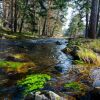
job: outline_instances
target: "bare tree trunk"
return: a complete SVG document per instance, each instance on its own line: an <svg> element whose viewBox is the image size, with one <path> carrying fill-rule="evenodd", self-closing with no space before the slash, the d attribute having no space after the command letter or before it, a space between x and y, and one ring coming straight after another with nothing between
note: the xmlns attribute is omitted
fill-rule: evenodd
<svg viewBox="0 0 100 100"><path fill-rule="evenodd" d="M14 32L17 32L17 0L15 0L14 5L15 10L14 13L14 19L15 17L14 22Z"/></svg>
<svg viewBox="0 0 100 100"><path fill-rule="evenodd" d="M24 20L25 16L28 3L28 0L26 0L25 4L25 8L23 16L21 20L20 28L19 29L19 33L23 32L22 31L23 26L24 22Z"/></svg>
<svg viewBox="0 0 100 100"><path fill-rule="evenodd" d="M11 26L10 24L12 33L13 31L13 19L14 21L13 16L13 5L14 1L12 0L11 1Z"/></svg>
<svg viewBox="0 0 100 100"><path fill-rule="evenodd" d="M19 30L19 33L23 32L22 31L24 20L24 16L26 15L23 15L23 19L22 17L20 26Z"/></svg>
<svg viewBox="0 0 100 100"><path fill-rule="evenodd" d="M55 28L56 28L56 26L58 19L59 14L59 10L58 9L56 20L53 27L51 34L51 36L53 36Z"/></svg>
<svg viewBox="0 0 100 100"><path fill-rule="evenodd" d="M44 22L42 33L43 36L47 35L46 34L46 27L47 17L46 15Z"/></svg>
<svg viewBox="0 0 100 100"><path fill-rule="evenodd" d="M89 15L90 14L86 13L86 27L85 38L89 37L88 36L88 25L89 19Z"/></svg>
<svg viewBox="0 0 100 100"><path fill-rule="evenodd" d="M99 28L98 28L100 17L100 0L99 1L98 11L97 20L97 26L96 24L97 29L96 27L97 33Z"/></svg>
<svg viewBox="0 0 100 100"><path fill-rule="evenodd" d="M88 27L89 21L89 9L88 11L89 0L87 0L86 4L87 2L86 13L86 25L85 34L85 38L89 37L88 36L88 29L89 25Z"/></svg>
<svg viewBox="0 0 100 100"><path fill-rule="evenodd" d="M100 22L99 24L98 35L99 38L100 36Z"/></svg>
<svg viewBox="0 0 100 100"><path fill-rule="evenodd" d="M92 0L91 14L90 19L89 29L88 34L88 38L96 39L94 38L96 38L97 30L96 32L97 22L97 18L98 10L98 6L99 0Z"/></svg>
<svg viewBox="0 0 100 100"><path fill-rule="evenodd" d="M98 36L99 38L100 36L100 23L99 25Z"/></svg>

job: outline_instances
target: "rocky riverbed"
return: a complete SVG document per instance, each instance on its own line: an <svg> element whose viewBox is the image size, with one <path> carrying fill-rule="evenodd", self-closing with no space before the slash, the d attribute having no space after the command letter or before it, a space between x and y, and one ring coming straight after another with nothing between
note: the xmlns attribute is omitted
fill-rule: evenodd
<svg viewBox="0 0 100 100"><path fill-rule="evenodd" d="M73 57L69 55L71 54L66 54L62 52L62 48L63 50L69 42L64 39L59 39L52 38L48 39L28 40L9 40L3 39L5 40L0 40L0 91L0 99L21 100L32 100L30 99L37 100L87 100L95 100L96 96L95 95L99 96L99 92L96 91L98 90L99 84L99 68L95 69L91 68L91 73L92 74L88 73L88 68L89 70L90 66L84 65L73 65ZM95 91L94 90L95 87L97 90ZM37 84L35 83L40 82ZM41 77L40 79L38 78ZM24 92L25 94L22 93Z"/></svg>

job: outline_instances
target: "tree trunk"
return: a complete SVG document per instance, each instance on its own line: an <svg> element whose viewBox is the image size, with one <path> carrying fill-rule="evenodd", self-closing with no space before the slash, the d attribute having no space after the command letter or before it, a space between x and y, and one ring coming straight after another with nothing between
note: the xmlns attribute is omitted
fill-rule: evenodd
<svg viewBox="0 0 100 100"><path fill-rule="evenodd" d="M100 23L99 25L98 36L99 38L100 36Z"/></svg>
<svg viewBox="0 0 100 100"><path fill-rule="evenodd" d="M19 30L19 33L23 32L22 31L24 20L24 16L26 15L23 15L23 19L22 17L20 26Z"/></svg>
<svg viewBox="0 0 100 100"><path fill-rule="evenodd" d="M99 1L98 11L97 20L97 27L96 25L97 29L96 27L97 33L99 28L98 26L99 26L100 14L100 0Z"/></svg>
<svg viewBox="0 0 100 100"><path fill-rule="evenodd" d="M20 28L19 29L19 33L23 32L22 31L23 26L24 22L25 14L27 13L25 13L27 8L28 2L28 0L26 0L25 5L24 13L22 18L21 21Z"/></svg>
<svg viewBox="0 0 100 100"><path fill-rule="evenodd" d="M15 10L14 15L14 19L15 17L14 22L14 32L17 32L17 0L15 0L14 5Z"/></svg>
<svg viewBox="0 0 100 100"><path fill-rule="evenodd" d="M97 30L96 32L97 22L97 18L98 10L98 6L99 0L92 0L91 14L90 19L89 29L88 34L88 38L95 39L96 38Z"/></svg>
<svg viewBox="0 0 100 100"><path fill-rule="evenodd" d="M59 10L58 10L56 18L52 31L50 35L53 36L54 34L54 33L56 26L58 19L59 14Z"/></svg>
<svg viewBox="0 0 100 100"><path fill-rule="evenodd" d="M86 27L85 38L89 37L88 36L88 27L89 15L90 14L86 13Z"/></svg>
<svg viewBox="0 0 100 100"><path fill-rule="evenodd" d="M46 15L44 22L42 33L43 36L47 35L46 34L46 27L47 17Z"/></svg>
<svg viewBox="0 0 100 100"><path fill-rule="evenodd" d="M11 23L10 28L11 26L11 30L13 33L13 0L11 0Z"/></svg>
<svg viewBox="0 0 100 100"><path fill-rule="evenodd" d="M89 21L89 9L88 11L89 0L87 0L86 5L87 3L86 12L86 25L85 34L85 38L89 37L88 36L88 29L89 25L88 27Z"/></svg>

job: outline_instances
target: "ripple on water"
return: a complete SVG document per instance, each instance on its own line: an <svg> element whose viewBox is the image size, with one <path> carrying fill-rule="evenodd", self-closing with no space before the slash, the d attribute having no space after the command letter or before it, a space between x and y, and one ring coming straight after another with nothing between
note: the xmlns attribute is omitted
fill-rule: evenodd
<svg viewBox="0 0 100 100"><path fill-rule="evenodd" d="M66 73L68 69L71 65L71 61L72 61L71 57L69 55L65 55L61 50L65 48L67 44L67 41L64 39L40 39L38 40L15 40L17 41L9 40L0 40L0 58L2 59L7 56L5 55L12 54L25 53L29 55L30 57L31 55L31 57L34 62L35 63L41 67L45 68L43 70L49 71L52 66L55 71L53 72L57 71L61 73ZM61 43L59 45L56 43L57 41Z"/></svg>

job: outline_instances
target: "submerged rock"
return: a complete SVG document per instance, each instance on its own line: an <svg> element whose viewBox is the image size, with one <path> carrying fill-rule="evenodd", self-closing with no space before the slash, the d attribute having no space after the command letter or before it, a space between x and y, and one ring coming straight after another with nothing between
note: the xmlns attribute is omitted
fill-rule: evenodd
<svg viewBox="0 0 100 100"><path fill-rule="evenodd" d="M56 45L62 45L62 43L58 41L54 43L58 44Z"/></svg>
<svg viewBox="0 0 100 100"><path fill-rule="evenodd" d="M61 66L55 66L55 69L59 72L63 72L63 67Z"/></svg>
<svg viewBox="0 0 100 100"><path fill-rule="evenodd" d="M0 86L1 86L6 83L8 82L8 78L4 75L0 75Z"/></svg>
<svg viewBox="0 0 100 100"><path fill-rule="evenodd" d="M29 55L25 54L15 54L13 55L8 55L5 60L11 61L22 62L30 62L31 61L31 57L30 59Z"/></svg>

